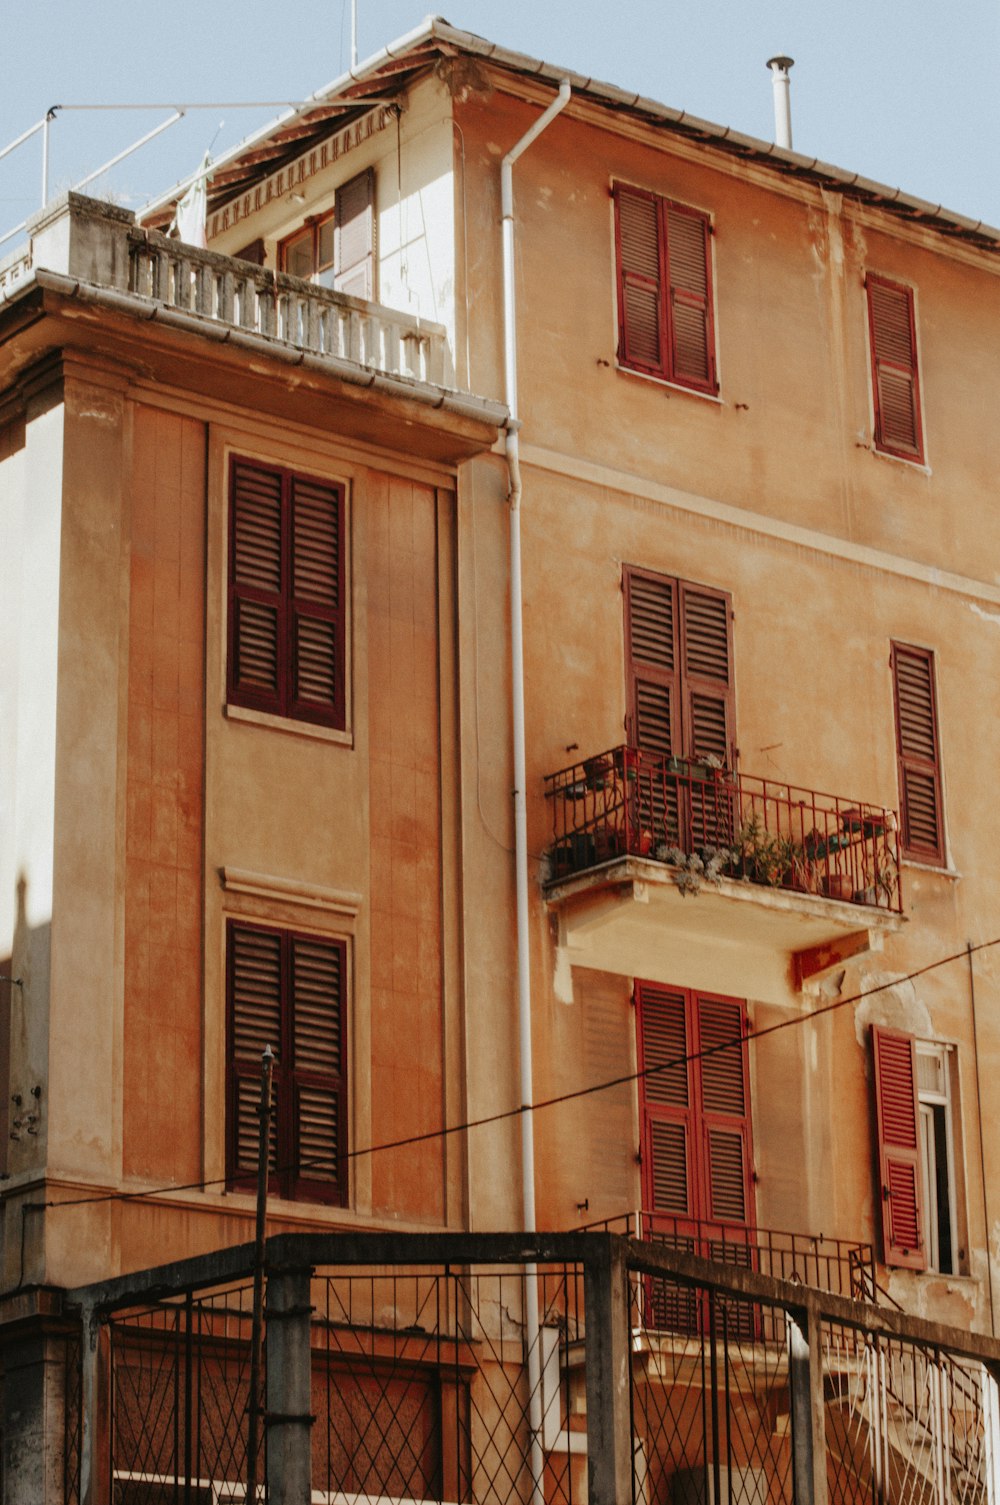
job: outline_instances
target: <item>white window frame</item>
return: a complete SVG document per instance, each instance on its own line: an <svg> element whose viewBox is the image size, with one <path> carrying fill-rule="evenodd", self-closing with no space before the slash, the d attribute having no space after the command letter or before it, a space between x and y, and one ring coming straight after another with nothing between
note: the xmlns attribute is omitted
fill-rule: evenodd
<svg viewBox="0 0 1000 1505"><path fill-rule="evenodd" d="M952 1087L955 1046L917 1039L915 1045L918 1062L918 1100L921 1171L923 1181L924 1231L928 1270L955 1275L960 1273L960 1258L957 1208L958 1186L956 1174L954 1100ZM951 1270L941 1272L938 1231L937 1182L937 1142L935 1130L935 1108L943 1108L951 1251ZM935 1061L941 1090L919 1085L919 1057Z"/></svg>

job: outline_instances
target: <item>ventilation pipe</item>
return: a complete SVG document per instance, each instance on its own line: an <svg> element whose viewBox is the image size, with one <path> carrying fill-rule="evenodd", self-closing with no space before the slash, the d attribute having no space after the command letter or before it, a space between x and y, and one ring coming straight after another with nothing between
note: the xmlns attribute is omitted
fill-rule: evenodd
<svg viewBox="0 0 1000 1505"><path fill-rule="evenodd" d="M792 58L785 56L776 56L768 60L767 65L772 74L772 80L775 126L775 142L779 147L792 150L792 139L789 71L795 62Z"/></svg>
<svg viewBox="0 0 1000 1505"><path fill-rule="evenodd" d="M518 1004L520 1059L521 1138L523 1231L536 1231L533 1117L530 1107L533 1100L529 931L529 894L526 813L526 769L524 703L523 614L521 568L520 507L522 488L519 463L515 287L515 226L513 204L513 165L570 100L570 80L563 78L556 98L501 161L505 397L509 412L505 446L509 475L511 645ZM532 1483L532 1505L544 1505L544 1473L541 1341L536 1268L530 1265L525 1271L525 1313L529 1387L530 1464Z"/></svg>

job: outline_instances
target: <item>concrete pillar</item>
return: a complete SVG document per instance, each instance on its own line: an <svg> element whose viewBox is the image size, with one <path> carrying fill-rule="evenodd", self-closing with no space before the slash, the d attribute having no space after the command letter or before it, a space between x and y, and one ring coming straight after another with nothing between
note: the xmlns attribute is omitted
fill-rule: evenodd
<svg viewBox="0 0 1000 1505"><path fill-rule="evenodd" d="M266 1374L267 1484L269 1505L311 1505L311 1341L311 1270L271 1273L268 1278L266 1312Z"/></svg>
<svg viewBox="0 0 1000 1505"><path fill-rule="evenodd" d="M5 1343L3 1354L4 1379L2 1421L3 1455L3 1496L5 1505L62 1505L64 1497L65 1399L65 1340L63 1335L44 1332L40 1325Z"/></svg>
<svg viewBox="0 0 1000 1505"><path fill-rule="evenodd" d="M786 1314L789 1338L789 1383L791 1408L793 1483L795 1505L827 1505L826 1445L822 1350L820 1340L820 1321L818 1313L800 1309Z"/></svg>
<svg viewBox="0 0 1000 1505"><path fill-rule="evenodd" d="M613 1235L593 1235L594 1250L585 1263L587 1442L589 1505L617 1505L632 1499L632 1443L630 1389L630 1340L629 1295L624 1241Z"/></svg>

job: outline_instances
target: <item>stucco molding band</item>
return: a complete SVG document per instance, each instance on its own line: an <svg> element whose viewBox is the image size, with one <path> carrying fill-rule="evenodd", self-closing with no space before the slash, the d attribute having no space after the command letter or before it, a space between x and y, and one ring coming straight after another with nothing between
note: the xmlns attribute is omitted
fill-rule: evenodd
<svg viewBox="0 0 1000 1505"><path fill-rule="evenodd" d="M264 899L295 903L303 906L350 917L356 917L361 908L363 895L355 892L339 890L272 875L255 873L240 869L224 866L219 869L220 884L226 892Z"/></svg>
<svg viewBox="0 0 1000 1505"><path fill-rule="evenodd" d="M521 445L521 464L615 492L631 495L796 547L965 596L1000 605L1000 585L993 585L794 524L601 465L533 445Z"/></svg>

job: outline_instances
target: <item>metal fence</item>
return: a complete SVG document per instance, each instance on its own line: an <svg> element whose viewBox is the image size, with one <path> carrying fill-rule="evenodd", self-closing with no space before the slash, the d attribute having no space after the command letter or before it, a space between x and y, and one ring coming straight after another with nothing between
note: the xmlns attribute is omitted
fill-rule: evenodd
<svg viewBox="0 0 1000 1505"><path fill-rule="evenodd" d="M793 1505L997 1505L1000 1344L742 1268L723 1266L652 1243L592 1232L561 1235L288 1235L268 1241L266 1483L259 1495L273 1505L367 1505L419 1501L455 1505ZM245 1499L250 1313L246 1249L73 1293L82 1311L81 1364L66 1397L83 1395L83 1440L67 1422L67 1500L124 1505L217 1505Z"/></svg>

